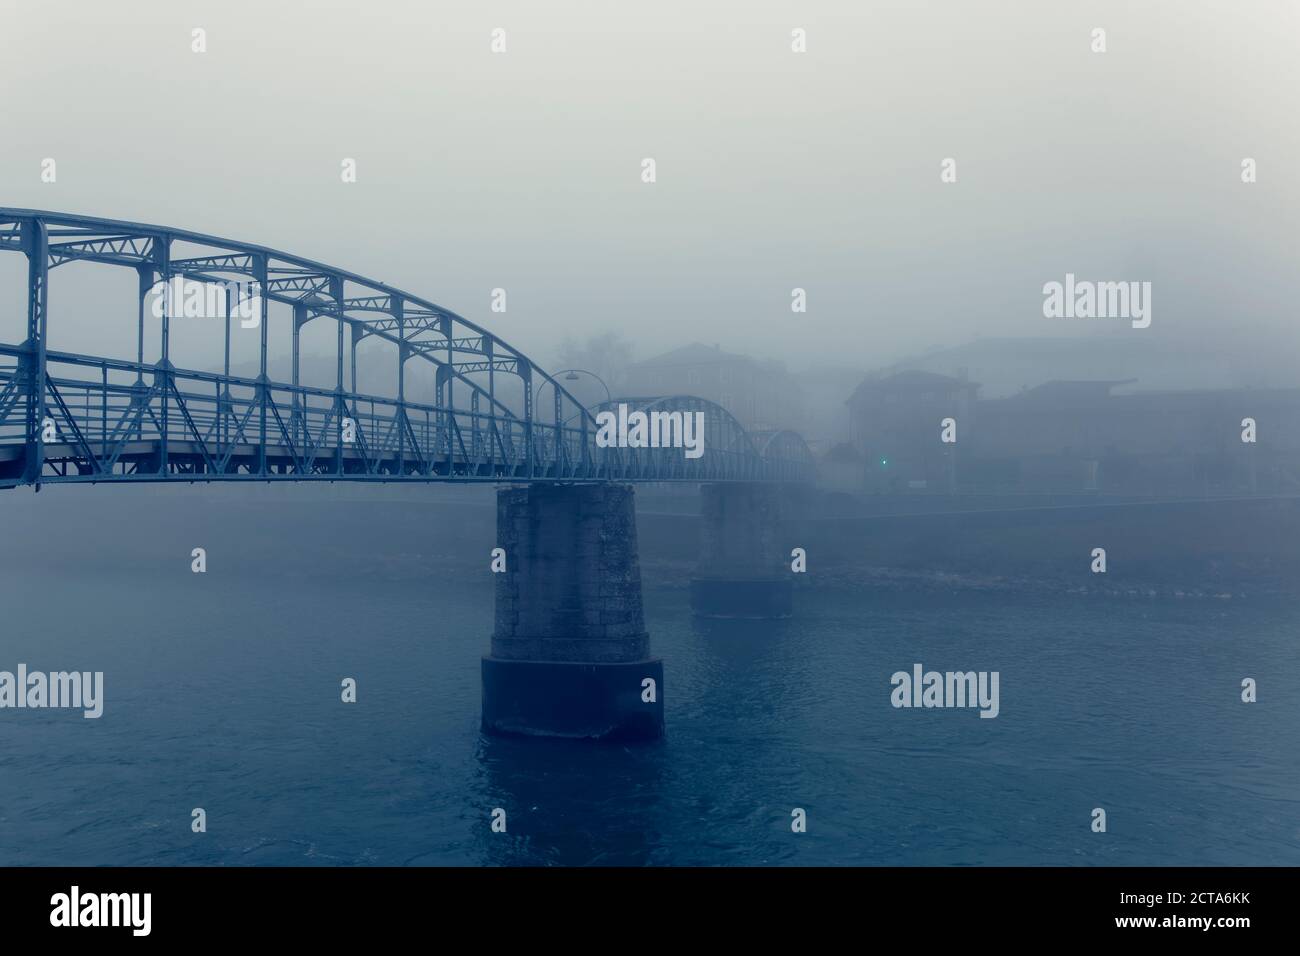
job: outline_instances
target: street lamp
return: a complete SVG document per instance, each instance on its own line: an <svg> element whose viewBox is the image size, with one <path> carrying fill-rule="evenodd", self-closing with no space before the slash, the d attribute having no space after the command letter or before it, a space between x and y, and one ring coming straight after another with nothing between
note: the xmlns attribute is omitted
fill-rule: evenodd
<svg viewBox="0 0 1300 956"><path fill-rule="evenodd" d="M560 371L565 373L565 381L579 381L578 373L582 373L590 376L598 381L602 386L606 393L607 403L612 403L612 394L606 382L598 375L586 369L566 369Z"/></svg>
<svg viewBox="0 0 1300 956"><path fill-rule="evenodd" d="M607 403L612 405L612 394L606 382L598 375L588 370L579 368L577 369L561 369L554 373L548 380L553 382L556 377L564 373L565 381L578 381L578 373L586 374L597 380L605 390ZM548 379L544 379L537 386L534 396L534 403L538 397L547 383ZM587 410L579 404L579 410L564 420L563 425Z"/></svg>

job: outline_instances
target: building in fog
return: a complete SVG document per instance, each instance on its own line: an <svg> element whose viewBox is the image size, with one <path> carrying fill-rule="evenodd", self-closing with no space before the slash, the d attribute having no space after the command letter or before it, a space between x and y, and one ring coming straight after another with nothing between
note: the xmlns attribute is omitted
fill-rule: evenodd
<svg viewBox="0 0 1300 956"><path fill-rule="evenodd" d="M1121 334L1096 334L1084 336L998 337L979 338L946 348L938 348L895 362L878 372L881 377L901 371L926 371L979 382L982 399L1008 398L1051 379L1075 381L1119 381L1137 378L1144 390L1227 389L1251 387L1290 387L1298 384L1294 364L1285 350L1273 350L1278 354L1263 354L1253 342L1230 346L1206 339L1182 338L1172 341L1155 337Z"/></svg>
<svg viewBox="0 0 1300 956"><path fill-rule="evenodd" d="M695 343L628 366L621 390L627 395L648 396L693 395L715 402L725 408L748 430L786 428L798 431L802 429L804 414L803 389L778 361L760 361L747 356L723 351L720 347Z"/></svg>
<svg viewBox="0 0 1300 956"><path fill-rule="evenodd" d="M1138 391L1136 379L1054 380L1002 398L979 399L980 386L956 377L912 370L866 379L848 399L853 449L862 462L852 471L857 488L868 493L929 492L1048 494L1100 493L1164 497L1260 493L1300 494L1300 389L1229 389ZM949 416L957 421L957 443L940 442L940 422ZM1255 442L1242 441L1246 419L1254 421Z"/></svg>
<svg viewBox="0 0 1300 956"><path fill-rule="evenodd" d="M967 380L926 371L909 370L863 380L848 399L850 441L861 454L864 489L875 492L951 490L955 478L952 446L940 442L942 420L952 417L957 423L959 442L969 436L979 386Z"/></svg>
<svg viewBox="0 0 1300 956"><path fill-rule="evenodd" d="M1300 389L1230 389L1170 391L1132 391L1133 380L1093 382L1049 382L1010 398L978 402L969 468L962 468L964 485L973 490L1087 491L1158 496L1268 493L1285 494L1300 492ZM1242 441L1245 419L1255 421L1255 442Z"/></svg>

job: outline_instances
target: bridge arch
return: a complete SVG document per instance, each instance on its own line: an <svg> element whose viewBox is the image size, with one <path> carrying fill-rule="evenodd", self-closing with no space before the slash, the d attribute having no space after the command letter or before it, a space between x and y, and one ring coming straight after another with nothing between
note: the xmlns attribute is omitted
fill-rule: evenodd
<svg viewBox="0 0 1300 956"><path fill-rule="evenodd" d="M669 430L680 426L679 433L686 431L686 416L692 416L692 434L701 444L699 457L690 457L686 447L652 448L626 448L628 467L645 476L645 480L679 481L762 480L761 458L751 438L739 421L723 406L701 397L680 395L616 398L593 406L592 411L597 418L603 411L618 414L621 406L628 416L637 411L647 416L651 432L655 430L655 422L666 423Z"/></svg>
<svg viewBox="0 0 1300 956"><path fill-rule="evenodd" d="M169 227L37 210L0 208L0 249L27 257L26 336L21 343L0 343L0 488L51 481L280 480L798 480L799 463L765 455L735 419L715 404L689 395L643 400L647 412L703 415L705 455L687 460L674 449L605 448L596 442L596 416L529 357L479 325L430 300L337 267L264 246ZM139 274L138 341L136 361L48 349L50 275L58 266L75 260L133 269ZM160 361L144 362L145 298L156 284L177 278L226 286L225 359L221 373L175 367L167 340L175 304L162 307ZM299 375L299 331L321 317L338 323L335 387L305 386ZM396 397L365 394L357 389L357 345L373 336L396 346ZM260 338L257 376L231 374L231 302L255 309ZM292 310L292 375L277 382L269 373L269 304ZM406 363L418 358L434 368L432 400L414 401L406 394Z"/></svg>
<svg viewBox="0 0 1300 956"><path fill-rule="evenodd" d="M816 468L815 456L801 435L791 430L761 430L752 434L760 456L774 467L781 480L790 481L807 481L815 474Z"/></svg>

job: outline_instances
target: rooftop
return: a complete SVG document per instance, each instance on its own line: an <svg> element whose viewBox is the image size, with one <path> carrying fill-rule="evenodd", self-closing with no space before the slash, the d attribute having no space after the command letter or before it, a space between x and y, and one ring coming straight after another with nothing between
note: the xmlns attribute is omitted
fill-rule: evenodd
<svg viewBox="0 0 1300 956"><path fill-rule="evenodd" d="M881 377L868 377L859 384L847 401L851 402L864 393L874 392L921 391L940 392L976 391L980 386L976 383L946 375L922 370L906 370Z"/></svg>

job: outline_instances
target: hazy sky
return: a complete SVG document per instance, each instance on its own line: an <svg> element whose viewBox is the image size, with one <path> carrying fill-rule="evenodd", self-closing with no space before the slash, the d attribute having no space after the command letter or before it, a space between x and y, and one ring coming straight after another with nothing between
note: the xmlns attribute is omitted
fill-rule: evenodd
<svg viewBox="0 0 1300 956"><path fill-rule="evenodd" d="M1289 0L1210 2L649 2L194 2L159 0L30 3L0 0L0 50L7 76L0 106L0 203L168 224L283 248L406 288L475 319L546 364L563 338L620 327L643 356L696 339L802 366L826 362L874 366L926 347L992 335L1147 335L1175 345L1241 342L1270 354L1299 345L1300 6ZM1042 285L1069 272L1091 279L1153 282L1152 328L1133 331L1124 320L1044 318ZM488 311L491 288L508 290L507 314ZM791 288L807 288L808 313L791 314ZM1241 183L1242 158L1258 160L1258 183ZM358 183L340 182L342 158L357 160ZM42 158L57 159L57 183L40 182ZM956 158L958 182L940 183L943 158ZM640 182L642 158L657 160L657 183ZM192 28L207 30L207 53L191 53ZM506 30L507 53L490 53L491 30ZM1107 53L1091 52L1093 27L1106 29ZM807 30L807 53L791 52L793 28Z"/></svg>

